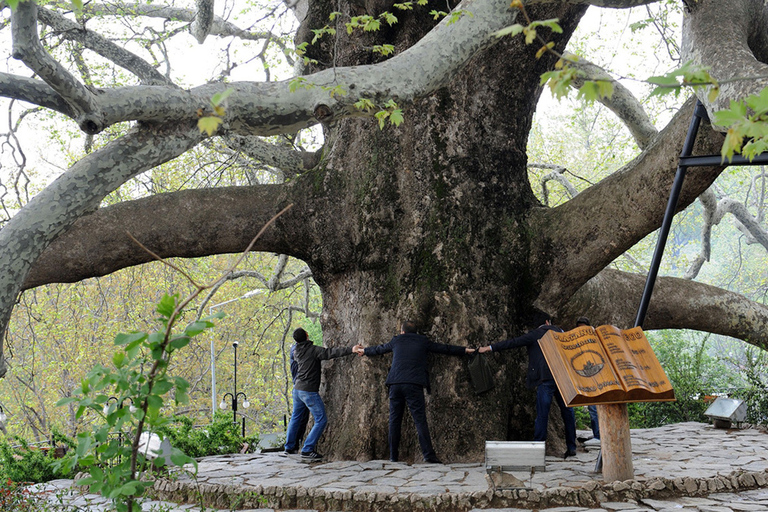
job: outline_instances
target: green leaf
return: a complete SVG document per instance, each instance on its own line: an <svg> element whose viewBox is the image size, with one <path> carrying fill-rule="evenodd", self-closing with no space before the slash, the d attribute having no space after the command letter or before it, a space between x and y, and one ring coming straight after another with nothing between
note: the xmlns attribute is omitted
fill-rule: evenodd
<svg viewBox="0 0 768 512"><path fill-rule="evenodd" d="M402 110L400 109L394 109L390 115L390 123L396 126L398 126L402 123L404 118L403 119Z"/></svg>
<svg viewBox="0 0 768 512"><path fill-rule="evenodd" d="M173 383L167 380L163 380L156 383L153 389L153 393L160 395L165 394L173 388Z"/></svg>
<svg viewBox="0 0 768 512"><path fill-rule="evenodd" d="M166 318L170 318L174 312L177 304L178 295L173 295L165 294L160 301L156 310L159 313Z"/></svg>
<svg viewBox="0 0 768 512"><path fill-rule="evenodd" d="M113 356L112 361L113 363L116 368L121 368L125 362L126 358L126 353L124 352L116 352Z"/></svg>
<svg viewBox="0 0 768 512"><path fill-rule="evenodd" d="M537 35L537 33L536 29L529 26L529 27L524 27L523 32L525 36L525 43L528 45L532 44L535 39Z"/></svg>
<svg viewBox="0 0 768 512"><path fill-rule="evenodd" d="M397 17L387 11L380 16L387 22L387 24L391 26L397 23L398 21Z"/></svg>
<svg viewBox="0 0 768 512"><path fill-rule="evenodd" d="M515 24L497 31L492 34L499 38L509 35L510 36L515 36L519 34L523 31L524 27L519 24Z"/></svg>
<svg viewBox="0 0 768 512"><path fill-rule="evenodd" d="M132 332L130 333L121 333L116 335L114 343L117 345L127 345L133 342L141 341L147 337L146 333L142 332Z"/></svg>
<svg viewBox="0 0 768 512"><path fill-rule="evenodd" d="M211 136L216 132L223 121L221 118L214 116L206 116L198 119L198 126L200 133L204 132Z"/></svg>
<svg viewBox="0 0 768 512"><path fill-rule="evenodd" d="M214 323L202 319L191 323L185 328L184 332L186 336L193 337L199 334L212 327L214 327Z"/></svg>
<svg viewBox="0 0 768 512"><path fill-rule="evenodd" d="M173 449L170 458L172 463L179 467L182 467L187 464L196 464L195 459L186 455L182 452L177 449Z"/></svg>
<svg viewBox="0 0 768 512"><path fill-rule="evenodd" d="M599 93L597 83L593 81L586 81L583 86L579 88L577 98L582 99L589 102L592 102L599 99Z"/></svg>
<svg viewBox="0 0 768 512"><path fill-rule="evenodd" d="M366 98L361 98L360 100L355 103L354 102L354 107L359 110L363 110L370 111L374 109L375 108L375 104L370 100Z"/></svg>
<svg viewBox="0 0 768 512"><path fill-rule="evenodd" d="M234 92L234 88L229 88L219 93L216 93L211 99L211 103L214 107L218 106L223 102Z"/></svg>
<svg viewBox="0 0 768 512"><path fill-rule="evenodd" d="M386 119L388 118L390 114L387 110L382 110L373 115L378 119L380 131L381 130L383 130L385 123Z"/></svg>

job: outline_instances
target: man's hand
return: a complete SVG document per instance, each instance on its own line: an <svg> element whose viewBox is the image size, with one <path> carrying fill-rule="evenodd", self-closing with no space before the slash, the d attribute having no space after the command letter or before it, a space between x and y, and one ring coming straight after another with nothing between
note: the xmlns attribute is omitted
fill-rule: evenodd
<svg viewBox="0 0 768 512"><path fill-rule="evenodd" d="M359 356L363 356L364 354L364 349L362 345L360 344L356 344L358 345L353 346L353 353L357 354Z"/></svg>
<svg viewBox="0 0 768 512"><path fill-rule="evenodd" d="M476 349L468 347L466 347L465 352L467 354L471 354L475 352L476 350Z"/></svg>
<svg viewBox="0 0 768 512"><path fill-rule="evenodd" d="M491 346L483 346L485 347L480 347L478 350L479 353L486 353L492 351Z"/></svg>

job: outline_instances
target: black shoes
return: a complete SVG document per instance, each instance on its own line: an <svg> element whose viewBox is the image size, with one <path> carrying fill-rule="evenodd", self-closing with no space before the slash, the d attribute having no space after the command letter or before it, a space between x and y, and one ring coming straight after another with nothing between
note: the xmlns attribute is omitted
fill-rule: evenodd
<svg viewBox="0 0 768 512"><path fill-rule="evenodd" d="M575 457L576 455L576 451L574 450L567 450L564 455L563 458L563 459L567 459L569 457Z"/></svg>
<svg viewBox="0 0 768 512"><path fill-rule="evenodd" d="M427 463L434 464L442 464L442 462L438 459L436 457L432 457L432 458L425 459L426 464Z"/></svg>
<svg viewBox="0 0 768 512"><path fill-rule="evenodd" d="M291 450L286 450L285 449L284 454L289 455L293 455L298 453L298 451L297 449L293 449Z"/></svg>
<svg viewBox="0 0 768 512"><path fill-rule="evenodd" d="M306 460L313 461L322 460L323 456L315 451L310 451L312 452L302 452L301 455L302 460Z"/></svg>

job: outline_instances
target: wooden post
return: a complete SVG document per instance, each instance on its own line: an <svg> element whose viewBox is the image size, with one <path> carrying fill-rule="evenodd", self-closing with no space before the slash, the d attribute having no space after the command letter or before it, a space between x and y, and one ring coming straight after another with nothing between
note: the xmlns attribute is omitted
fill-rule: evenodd
<svg viewBox="0 0 768 512"><path fill-rule="evenodd" d="M605 482L622 481L634 479L634 474L627 404L609 404L597 406L603 464L603 477Z"/></svg>

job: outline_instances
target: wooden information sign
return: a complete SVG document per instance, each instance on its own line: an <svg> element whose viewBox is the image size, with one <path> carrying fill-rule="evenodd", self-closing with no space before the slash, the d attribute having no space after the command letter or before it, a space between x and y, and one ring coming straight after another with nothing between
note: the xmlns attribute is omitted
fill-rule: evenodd
<svg viewBox="0 0 768 512"><path fill-rule="evenodd" d="M603 325L596 328L584 326L562 333L549 330L539 341L542 350L565 403L570 406L649 401L675 401L674 391L640 326L625 330L609 325Z"/></svg>

